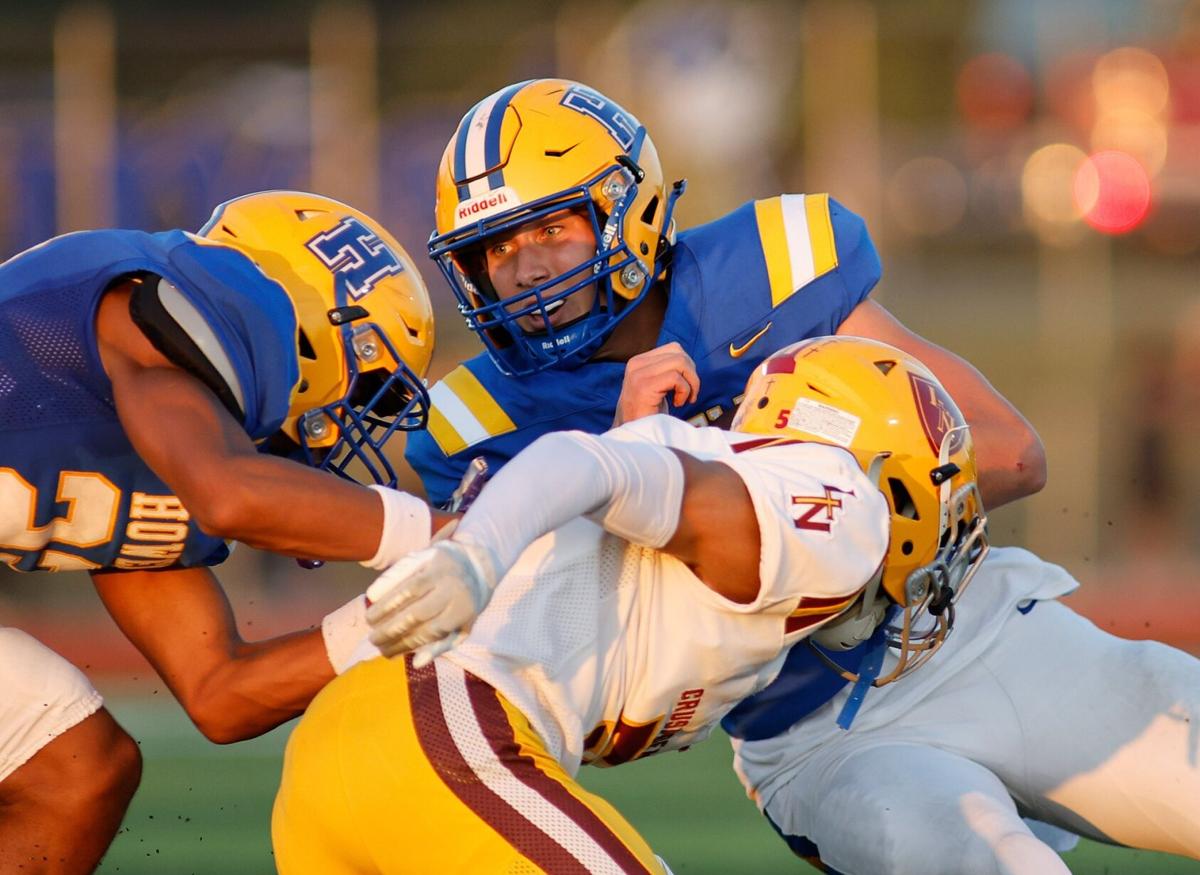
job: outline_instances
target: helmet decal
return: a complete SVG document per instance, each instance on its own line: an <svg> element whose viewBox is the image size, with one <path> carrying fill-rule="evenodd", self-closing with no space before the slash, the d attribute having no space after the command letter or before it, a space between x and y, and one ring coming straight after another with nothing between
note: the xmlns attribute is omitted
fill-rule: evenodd
<svg viewBox="0 0 1200 875"><path fill-rule="evenodd" d="M579 84L575 84L568 88L560 103L594 119L605 127L624 152L637 159L631 152L641 125L634 117L620 106L589 87Z"/></svg>
<svg viewBox="0 0 1200 875"><path fill-rule="evenodd" d="M966 423L958 409L944 389L939 383L916 374L909 373L914 398L923 430L933 453L938 454L946 437L950 436L949 453L953 454L961 448L964 438L964 433L961 429Z"/></svg>
<svg viewBox="0 0 1200 875"><path fill-rule="evenodd" d="M351 216L345 218L336 226L311 238L305 244L334 274L338 288L346 292L352 300L357 301L371 291L385 277L400 273L405 269L399 258L379 237L359 220Z"/></svg>

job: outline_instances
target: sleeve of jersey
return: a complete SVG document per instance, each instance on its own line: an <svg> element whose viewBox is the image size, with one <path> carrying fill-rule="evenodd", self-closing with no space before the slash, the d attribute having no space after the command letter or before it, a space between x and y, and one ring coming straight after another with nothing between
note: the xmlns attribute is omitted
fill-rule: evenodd
<svg viewBox="0 0 1200 875"><path fill-rule="evenodd" d="M811 317L820 316L817 324L833 330L867 297L880 278L881 267L877 252L862 219L825 193L812 194L786 194L754 202L755 224L772 308L778 308L786 304L793 313L797 310Z"/></svg>
<svg viewBox="0 0 1200 875"><path fill-rule="evenodd" d="M760 528L760 594L753 604L729 606L740 611L812 612L825 608L837 612L867 583L885 557L889 534L889 515L886 501L849 455L835 448L809 444L751 448L722 460L742 477L752 500Z"/></svg>
<svg viewBox="0 0 1200 875"><path fill-rule="evenodd" d="M406 462L420 478L424 486L429 503L436 507L444 507L458 485L469 463L468 453L457 456L447 456L430 433L426 431L415 431L408 434L404 453Z"/></svg>
<svg viewBox="0 0 1200 875"><path fill-rule="evenodd" d="M229 247L197 243L180 233L181 241L170 249L170 264L178 276L172 278L223 354L225 364L238 384L244 413L243 427L255 441L276 432L286 417L293 389L299 380L298 331L295 309L283 288L263 274L247 257Z"/></svg>
<svg viewBox="0 0 1200 875"><path fill-rule="evenodd" d="M846 309L839 320L839 324L853 309L867 297L881 278L882 266L875 246L869 234L864 220L832 198L828 198L829 219L833 232L838 262L838 270L846 295Z"/></svg>

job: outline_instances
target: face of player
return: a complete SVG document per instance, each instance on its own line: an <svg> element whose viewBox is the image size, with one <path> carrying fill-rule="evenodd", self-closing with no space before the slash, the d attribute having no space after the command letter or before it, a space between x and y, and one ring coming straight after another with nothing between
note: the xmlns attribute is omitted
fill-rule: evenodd
<svg viewBox="0 0 1200 875"><path fill-rule="evenodd" d="M530 299L520 298L531 289L566 273L596 255L596 241L590 218L579 212L565 210L525 224L509 234L491 240L486 250L486 265L493 286L502 300L514 299L514 310L532 303ZM595 283L580 289L563 300L546 308L550 314L550 324L555 327L565 325L591 312L596 292ZM547 327L540 312L519 317L518 323L525 332L541 333ZM552 285L541 293L544 300L578 282L581 278L577 275Z"/></svg>

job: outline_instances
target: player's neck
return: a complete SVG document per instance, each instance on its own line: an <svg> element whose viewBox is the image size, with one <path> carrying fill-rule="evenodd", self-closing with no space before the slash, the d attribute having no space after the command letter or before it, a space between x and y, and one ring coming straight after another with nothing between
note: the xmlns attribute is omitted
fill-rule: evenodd
<svg viewBox="0 0 1200 875"><path fill-rule="evenodd" d="M664 283L656 282L641 302L618 325L593 357L592 361L625 361L656 346L666 314L667 296Z"/></svg>

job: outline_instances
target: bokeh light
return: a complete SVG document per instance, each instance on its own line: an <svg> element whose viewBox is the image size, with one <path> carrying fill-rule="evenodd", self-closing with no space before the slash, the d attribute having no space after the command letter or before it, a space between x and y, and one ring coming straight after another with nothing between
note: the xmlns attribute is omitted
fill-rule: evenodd
<svg viewBox="0 0 1200 875"><path fill-rule="evenodd" d="M1135 157L1152 177L1162 170L1166 160L1168 149L1168 129L1164 119L1159 115L1152 115L1134 107L1127 107L1118 112L1106 112L1101 114L1093 127L1090 142L1092 150L1096 152L1119 151Z"/></svg>
<svg viewBox="0 0 1200 875"><path fill-rule="evenodd" d="M1150 206L1150 180L1145 168L1131 155L1118 151L1107 151L1093 154L1077 167L1074 177L1074 192L1077 207L1089 225L1106 234L1123 234L1137 227L1147 216Z"/></svg>
<svg viewBox="0 0 1200 875"><path fill-rule="evenodd" d="M1045 146L1034 152L1026 161L1021 173L1021 190L1027 220L1034 226L1071 224L1078 221L1082 216L1074 195L1073 182L1078 169L1087 159L1087 154L1077 147L1063 142Z"/></svg>
<svg viewBox="0 0 1200 875"><path fill-rule="evenodd" d="M1165 164L1168 146L1167 110L1169 105L1170 87L1166 68L1154 54L1140 48L1124 47L1107 53L1097 60L1092 79L1096 113L1090 140L1093 152L1119 151L1135 157L1151 177L1157 175Z"/></svg>
<svg viewBox="0 0 1200 875"><path fill-rule="evenodd" d="M1105 54L1096 63L1093 75L1093 86L1098 107L1103 112L1133 107L1147 113L1162 113L1167 107L1169 92L1168 77L1163 63L1151 52L1136 47L1122 47Z"/></svg>

